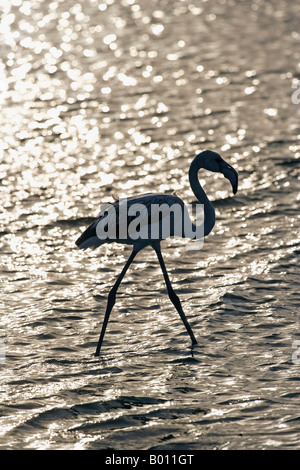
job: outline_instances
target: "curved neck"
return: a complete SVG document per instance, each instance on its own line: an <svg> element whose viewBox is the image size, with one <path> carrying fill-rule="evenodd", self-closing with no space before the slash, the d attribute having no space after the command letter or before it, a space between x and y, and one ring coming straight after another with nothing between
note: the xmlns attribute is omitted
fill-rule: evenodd
<svg viewBox="0 0 300 470"><path fill-rule="evenodd" d="M198 171L202 168L201 163L197 157L192 163L190 167L189 174L189 179L191 188L194 194L198 200L204 207L204 236L207 236L211 231L214 226L215 222L215 212L212 204L209 200L205 192L201 186L198 177Z"/></svg>

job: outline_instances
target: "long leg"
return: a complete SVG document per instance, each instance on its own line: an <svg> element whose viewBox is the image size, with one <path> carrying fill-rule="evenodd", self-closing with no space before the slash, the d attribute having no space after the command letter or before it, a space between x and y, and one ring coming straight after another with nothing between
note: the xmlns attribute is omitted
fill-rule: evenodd
<svg viewBox="0 0 300 470"><path fill-rule="evenodd" d="M108 298L107 304L106 311L99 339L96 351L95 356L99 356L107 325L111 311L115 303L116 295L119 286L129 267L138 252L139 251L133 250L125 265L112 288L109 293Z"/></svg>
<svg viewBox="0 0 300 470"><path fill-rule="evenodd" d="M191 328L183 311L180 300L176 293L174 291L171 284L166 268L161 252L159 243L158 245L152 245L157 255L163 274L167 289L169 297L179 314L182 320L191 339L193 345L197 344L197 342Z"/></svg>

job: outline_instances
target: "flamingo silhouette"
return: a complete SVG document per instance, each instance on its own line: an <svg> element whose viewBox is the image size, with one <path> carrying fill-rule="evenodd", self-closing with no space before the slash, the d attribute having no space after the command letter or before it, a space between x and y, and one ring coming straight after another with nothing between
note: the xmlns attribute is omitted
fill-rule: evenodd
<svg viewBox="0 0 300 470"><path fill-rule="evenodd" d="M151 223L153 219L150 218L152 208L167 204L170 208L175 204L179 204L183 209L183 213L187 214L187 208L183 201L175 194L160 194L150 193L128 198L126 201L128 213L134 204L144 207L147 214L146 218L148 222L147 228L149 235L147 238L125 236L121 234L122 230L120 212L122 205L122 200L118 201L112 206L112 210L102 212L97 220L88 227L76 241L76 245L81 249L91 247L95 248L105 243L115 242L133 246L132 251L127 261L113 286L109 292L105 316L96 350L95 356L99 356L110 314L115 302L117 290L129 267L139 251L147 246L151 246L157 254L158 259L163 275L169 297L180 316L190 337L193 347L197 342L185 315L179 298L174 291L169 278L161 251L160 242L165 238L160 231L158 237L151 238ZM215 212L212 204L200 184L198 177L198 170L205 169L214 172L220 172L230 181L234 195L237 191L238 183L238 175L235 169L223 160L219 154L213 151L207 150L197 155L192 162L189 169L189 179L191 188L198 201L203 204L204 212L204 222L202 228L202 232L205 237L210 233L215 223ZM99 238L97 228L109 221L114 224L114 229L115 236L112 238ZM127 218L127 224L133 220L132 216ZM192 229L197 229L197 226L191 222ZM112 212L114 212L115 218L111 217ZM163 223L160 217L158 224ZM182 221L179 221L179 225L182 226ZM174 231L170 230L170 236Z"/></svg>

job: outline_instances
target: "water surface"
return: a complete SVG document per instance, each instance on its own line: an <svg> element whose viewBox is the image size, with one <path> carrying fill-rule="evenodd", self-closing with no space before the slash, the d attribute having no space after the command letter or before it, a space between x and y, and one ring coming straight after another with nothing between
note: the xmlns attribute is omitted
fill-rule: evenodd
<svg viewBox="0 0 300 470"><path fill-rule="evenodd" d="M13 0L3 4L0 27L1 109L0 141L1 153L1 273L2 303L1 324L2 358L0 384L0 449L299 449L300 368L294 341L299 341L299 211L300 105L292 103L293 86L299 77L299 5L286 0L260 1L143 0L25 1ZM123 282L107 329L101 359L93 357L105 309L108 292L130 253L119 245L103 246L99 251L79 251L73 242L98 213L101 203L112 202L114 196L130 196L144 192L174 191L187 202L194 201L187 178L188 166L196 153L207 148L214 149L239 171L239 193L233 198L229 183L220 175L201 173L201 181L216 209L217 223L200 251L187 251L184 242L169 239L161 245L171 278L199 342L192 355L188 336L166 293L155 253L149 248L141 252Z"/></svg>

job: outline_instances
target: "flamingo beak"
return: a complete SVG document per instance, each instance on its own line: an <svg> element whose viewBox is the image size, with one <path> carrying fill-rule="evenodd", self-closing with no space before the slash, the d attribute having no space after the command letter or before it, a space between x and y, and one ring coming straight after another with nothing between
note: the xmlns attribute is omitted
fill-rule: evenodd
<svg viewBox="0 0 300 470"><path fill-rule="evenodd" d="M236 194L238 187L238 174L235 169L224 161L223 161L221 165L220 166L220 170L223 175L229 180L232 186L233 192L233 194Z"/></svg>

